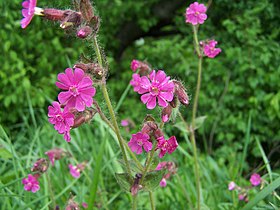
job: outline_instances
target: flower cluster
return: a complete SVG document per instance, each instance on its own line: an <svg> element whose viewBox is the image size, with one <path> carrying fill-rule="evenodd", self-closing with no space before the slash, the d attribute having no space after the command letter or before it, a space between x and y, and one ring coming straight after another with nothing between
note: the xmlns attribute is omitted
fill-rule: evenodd
<svg viewBox="0 0 280 210"><path fill-rule="evenodd" d="M54 125L55 130L57 130L59 134L63 134L66 141L70 142L71 139L70 134L70 130L72 127L76 127L77 121L79 114L77 113L85 111L86 107L91 107L93 103L93 96L95 95L96 91L93 86L93 82L91 78L85 74L82 69L76 68L74 70L67 68L64 73L58 74L58 82L55 83L57 87L63 90L63 92L59 93L58 98L59 102L53 102L51 106L48 107L48 112L49 122Z"/></svg>
<svg viewBox="0 0 280 210"><path fill-rule="evenodd" d="M165 174L160 182L160 186L162 187L166 187L167 183L167 181L172 175L176 174L177 170L176 165L175 163L171 161L166 161L168 162L162 162L158 164L155 170L165 170L163 169L167 170L167 173Z"/></svg>
<svg viewBox="0 0 280 210"><path fill-rule="evenodd" d="M154 150L159 150L159 158L162 158L167 152L171 154L175 151L178 146L178 144L175 136L170 137L167 141L163 136L163 132L160 130L155 122L147 121L149 122L144 123L141 132L135 133L137 134L132 134L132 137L128 143L128 145L132 151L136 153L137 154L142 154L142 146L146 152L150 152L153 148L153 145L152 140L155 139L155 145Z"/></svg>
<svg viewBox="0 0 280 210"><path fill-rule="evenodd" d="M142 94L141 99L141 101L145 104L146 104L147 109L155 109L157 102L159 106L163 107L167 107L169 101L170 103L173 99L174 93L174 84L170 79L170 77L166 76L165 72L161 70L157 71L157 73L154 69L148 76L142 76L141 78L139 74L133 74L133 78L130 83L134 88L134 91L140 93L138 94Z"/></svg>
<svg viewBox="0 0 280 210"><path fill-rule="evenodd" d="M249 192L252 187L255 187L260 185L260 184L264 183L264 181L259 174L255 173L251 175L250 180L251 186L249 187L244 187L238 186L235 182L231 181L228 185L228 190L232 191L235 190L237 191L238 195L238 199L241 200L245 200L243 201L248 202L249 200Z"/></svg>

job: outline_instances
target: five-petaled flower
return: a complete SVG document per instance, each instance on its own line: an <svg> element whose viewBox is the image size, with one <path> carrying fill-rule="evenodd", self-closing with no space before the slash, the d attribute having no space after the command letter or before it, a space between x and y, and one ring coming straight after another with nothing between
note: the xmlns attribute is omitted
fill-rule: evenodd
<svg viewBox="0 0 280 210"><path fill-rule="evenodd" d="M162 158L166 153L167 151L170 154L174 152L178 146L178 144L175 136L170 137L168 140L165 140L163 136L162 136L158 138L157 137L158 145L157 143L157 148L155 148L160 150L159 157L160 158Z"/></svg>
<svg viewBox="0 0 280 210"><path fill-rule="evenodd" d="M174 92L174 84L170 79L170 77L167 77L164 71L160 70L156 73L156 72L154 69L147 78L147 76L143 76L139 79L136 75L134 79L131 83L135 81L135 83L131 85L135 86L134 87L134 90L138 92L139 94L143 94L141 97L141 101L145 104L148 109L154 109L156 106L157 101L159 105L159 106L164 107L168 106L168 102L172 101L173 100Z"/></svg>
<svg viewBox="0 0 280 210"><path fill-rule="evenodd" d="M33 193L37 192L40 188L37 176L35 175L33 176L32 174L28 174L28 178L24 178L22 181L22 184L24 184L24 190L28 191L32 191Z"/></svg>
<svg viewBox="0 0 280 210"><path fill-rule="evenodd" d="M261 179L260 175L256 173L255 173L251 175L250 180L250 181L253 186L257 186L260 185L262 180Z"/></svg>
<svg viewBox="0 0 280 210"><path fill-rule="evenodd" d="M136 153L137 154L141 154L142 152L142 146L146 152L148 152L153 149L152 148L153 144L149 141L150 138L148 134L144 134L140 132L139 132L135 134L132 134L132 137L128 143L128 145L132 151Z"/></svg>
<svg viewBox="0 0 280 210"><path fill-rule="evenodd" d="M67 110L69 109L65 107L63 111L62 112L61 107L59 103L58 102L54 102L51 104L53 105L48 107L48 112L49 122L54 125L55 130L57 130L59 134L64 134L64 137L67 142L68 142L71 140L70 135L70 130L74 123L74 115Z"/></svg>
<svg viewBox="0 0 280 210"><path fill-rule="evenodd" d="M214 40L210 40L209 42L208 40L208 43L203 44L203 49L204 53L207 57L212 58L216 57L222 50L219 48L215 48L215 46L216 46L218 42Z"/></svg>
<svg viewBox="0 0 280 210"><path fill-rule="evenodd" d="M42 15L43 9L36 7L37 1L38 0L24 0L22 4L23 9L22 10L23 19L21 21L21 26L22 28L26 28L28 26L32 19L35 14L38 15Z"/></svg>
<svg viewBox="0 0 280 210"><path fill-rule="evenodd" d="M193 2L186 10L186 21L187 23L191 23L192 25L203 24L204 22L207 18L206 11L207 11L207 7L203 4L199 4L198 2Z"/></svg>
<svg viewBox="0 0 280 210"><path fill-rule="evenodd" d="M93 103L93 96L95 95L96 91L94 87L92 86L93 82L89 76L86 76L83 70L78 68L75 68L74 73L71 68L67 68L64 73L62 73L58 74L58 82L56 82L56 86L61 89L66 91L59 93L58 98L60 103L65 105L65 108L72 107L76 108L79 111L84 111L86 107L91 107Z"/></svg>

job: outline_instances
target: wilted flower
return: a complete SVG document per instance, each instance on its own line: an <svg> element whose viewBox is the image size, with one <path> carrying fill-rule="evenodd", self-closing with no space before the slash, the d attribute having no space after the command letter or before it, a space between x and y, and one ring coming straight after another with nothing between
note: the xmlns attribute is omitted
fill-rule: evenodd
<svg viewBox="0 0 280 210"><path fill-rule="evenodd" d="M83 171L86 165L86 163L84 162L82 163L81 163L76 166L74 166L71 164L68 165L70 172L71 175L75 178L79 178L80 176L80 172Z"/></svg>
<svg viewBox="0 0 280 210"><path fill-rule="evenodd" d="M55 148L51 150L50 150L44 153L49 157L49 159L52 165L54 165L54 161L57 160L61 159L66 153L63 149L59 148Z"/></svg>
<svg viewBox="0 0 280 210"><path fill-rule="evenodd" d="M39 159L34 163L32 168L31 169L32 172L37 172L42 173L46 172L49 166L49 162L44 158L41 158Z"/></svg>
<svg viewBox="0 0 280 210"><path fill-rule="evenodd" d="M259 174L255 173L251 175L250 180L251 184L254 186L256 186L260 185L261 181L261 178Z"/></svg>
<svg viewBox="0 0 280 210"><path fill-rule="evenodd" d="M153 149L152 148L153 144L149 141L150 138L148 134L144 134L140 132L139 132L135 134L132 134L132 137L128 143L128 145L132 151L136 153L137 154L141 154L142 152L142 146L146 152L148 152Z"/></svg>
<svg viewBox="0 0 280 210"><path fill-rule="evenodd" d="M60 103L66 105L65 108L71 107L75 107L78 111L84 111L86 107L91 107L93 103L93 98L91 98L95 95L96 91L94 87L93 88L93 83L90 77L85 75L83 70L78 68L76 68L73 73L72 68L67 68L64 73L62 73L58 74L58 82L56 82L56 86L61 89L66 91L64 92L59 93L58 98Z"/></svg>
<svg viewBox="0 0 280 210"><path fill-rule="evenodd" d="M54 125L55 130L57 130L59 134L64 134L64 137L67 142L68 142L71 140L69 131L74 124L74 115L67 110L69 109L65 107L63 111L61 110L61 106L58 102L54 102L51 104L53 105L48 107L48 112L49 122Z"/></svg>
<svg viewBox="0 0 280 210"><path fill-rule="evenodd" d="M203 24L204 22L207 18L206 12L207 10L206 6L204 4L200 4L197 2L193 2L186 10L186 21L187 23L191 23L192 25Z"/></svg>
<svg viewBox="0 0 280 210"><path fill-rule="evenodd" d="M157 143L157 148L155 148L160 150L159 157L162 158L166 153L167 151L170 155L171 154L175 151L178 146L178 144L175 136L170 137L168 140L165 140L163 136L162 136L158 138L157 137L158 145Z"/></svg>
<svg viewBox="0 0 280 210"><path fill-rule="evenodd" d="M33 176L32 174L28 174L28 178L24 178L22 181L22 182L24 185L24 190L28 191L32 191L33 193L37 192L40 188L38 180L37 180L39 175L37 174L36 174Z"/></svg>

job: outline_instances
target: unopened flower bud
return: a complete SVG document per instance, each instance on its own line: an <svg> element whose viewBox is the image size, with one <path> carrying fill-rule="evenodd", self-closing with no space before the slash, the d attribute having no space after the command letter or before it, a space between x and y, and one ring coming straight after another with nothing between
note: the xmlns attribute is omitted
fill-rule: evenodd
<svg viewBox="0 0 280 210"><path fill-rule="evenodd" d="M74 119L74 126L73 124L72 128L76 128L80 126L84 123L86 123L90 121L97 112L97 111L93 109L91 110L86 110Z"/></svg>
<svg viewBox="0 0 280 210"><path fill-rule="evenodd" d="M162 122L166 123L167 122L168 122L172 113L172 107L169 103L168 106L164 108L163 109L161 114Z"/></svg>
<svg viewBox="0 0 280 210"><path fill-rule="evenodd" d="M90 19L90 23L89 23L91 27L92 27L95 34L99 31L100 23L100 18L97 16L93 16L91 20Z"/></svg>
<svg viewBox="0 0 280 210"><path fill-rule="evenodd" d="M144 135L145 133L149 135L150 135L158 129L158 128L157 124L153 121L148 121L144 123L142 127L141 131Z"/></svg>
<svg viewBox="0 0 280 210"><path fill-rule="evenodd" d="M143 188L143 186L139 184L140 179L142 178L142 174L139 173L135 175L134 182L130 190L130 191L132 195L133 196L135 196L139 193L137 192Z"/></svg>
<svg viewBox="0 0 280 210"><path fill-rule="evenodd" d="M92 31L92 29L88 26L84 26L80 28L79 28L76 35L78 35L76 36L82 39L86 38L91 35Z"/></svg>
<svg viewBox="0 0 280 210"><path fill-rule="evenodd" d="M150 67L147 63L137 60L133 59L135 60L132 60L131 64L131 68L134 72L139 69L139 73L141 76L146 75L150 72L151 68Z"/></svg>
<svg viewBox="0 0 280 210"><path fill-rule="evenodd" d="M157 139L162 136L164 136L164 133L159 129L157 129L154 133L154 137Z"/></svg>
<svg viewBox="0 0 280 210"><path fill-rule="evenodd" d="M41 158L36 161L31 169L32 172L37 172L42 173L46 172L49 166L49 162L44 158Z"/></svg>
<svg viewBox="0 0 280 210"><path fill-rule="evenodd" d="M80 0L80 10L82 15L85 20L89 22L94 16L92 4L91 4L90 0Z"/></svg>
<svg viewBox="0 0 280 210"><path fill-rule="evenodd" d="M43 13L45 18L49 20L56 21L62 21L67 15L68 12L69 14L69 10L60 10L51 8L47 8L45 9L44 9Z"/></svg>
<svg viewBox="0 0 280 210"><path fill-rule="evenodd" d="M78 63L74 65L74 68L79 68L83 70L83 71L92 75L96 77L102 77L104 75L104 71L103 68L101 68L99 64L95 63L86 63L88 64L82 63Z"/></svg>
<svg viewBox="0 0 280 210"><path fill-rule="evenodd" d="M175 94L177 95L180 102L182 104L186 106L189 105L189 98L188 96L185 88L181 82L175 80L173 81L175 85Z"/></svg>

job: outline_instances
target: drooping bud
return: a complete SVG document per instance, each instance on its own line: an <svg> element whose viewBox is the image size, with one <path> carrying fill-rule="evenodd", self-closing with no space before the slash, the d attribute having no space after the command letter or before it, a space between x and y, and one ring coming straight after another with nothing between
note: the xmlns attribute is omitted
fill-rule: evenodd
<svg viewBox="0 0 280 210"><path fill-rule="evenodd" d="M157 124L153 121L148 121L144 123L141 130L141 133L145 134L145 133L151 136L158 128Z"/></svg>
<svg viewBox="0 0 280 210"><path fill-rule="evenodd" d="M164 108L163 109L161 114L162 122L166 123L167 122L168 122L172 113L172 107L169 103L168 106Z"/></svg>
<svg viewBox="0 0 280 210"><path fill-rule="evenodd" d="M86 63L88 64L82 63L78 63L74 65L74 68L79 68L83 70L83 71L92 75L99 78L103 76L104 74L104 69L100 67L100 65L96 63Z"/></svg>
<svg viewBox="0 0 280 210"><path fill-rule="evenodd" d="M182 104L186 106L189 105L189 98L188 96L185 88L181 82L174 80L173 82L175 85L175 95L177 95L180 102Z"/></svg>
<svg viewBox="0 0 280 210"><path fill-rule="evenodd" d="M80 10L83 17L87 22L90 22L91 20L94 16L93 8L91 3L90 0L80 0Z"/></svg>
<svg viewBox="0 0 280 210"><path fill-rule="evenodd" d="M82 18L81 13L70 10L69 10L65 12L65 17L62 21L60 25L61 28L63 29L67 29L73 26L79 26L81 23Z"/></svg>
<svg viewBox="0 0 280 210"><path fill-rule="evenodd" d="M82 113L76 117L75 116L74 122L74 126L73 124L72 128L76 128L80 126L85 123L89 122L97 112L96 110L92 109L90 110L86 110Z"/></svg>
<svg viewBox="0 0 280 210"><path fill-rule="evenodd" d="M84 26L78 29L76 34L77 36L78 37L82 39L86 38L92 34L92 30L91 27L87 26Z"/></svg>
<svg viewBox="0 0 280 210"><path fill-rule="evenodd" d="M32 172L37 172L42 173L46 172L49 166L49 162L44 158L41 158L36 161L31 169Z"/></svg>

